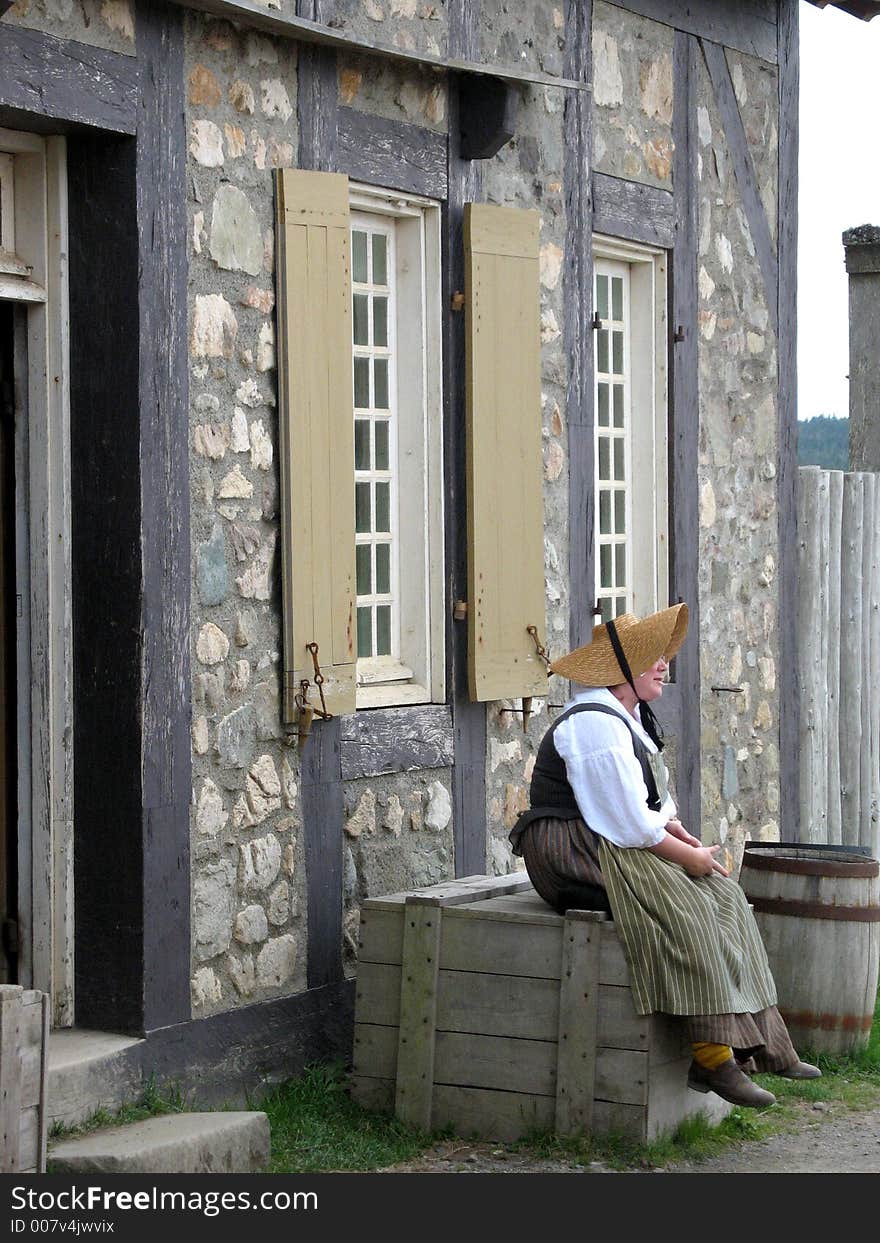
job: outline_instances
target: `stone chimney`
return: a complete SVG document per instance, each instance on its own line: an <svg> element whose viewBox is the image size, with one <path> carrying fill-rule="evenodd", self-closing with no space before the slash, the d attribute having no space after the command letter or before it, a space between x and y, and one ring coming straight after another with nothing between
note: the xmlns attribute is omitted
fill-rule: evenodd
<svg viewBox="0 0 880 1243"><path fill-rule="evenodd" d="M850 352L849 399L849 469L853 471L880 471L880 226L863 225L843 232L842 238L845 251L846 269L849 275L849 348Z"/></svg>

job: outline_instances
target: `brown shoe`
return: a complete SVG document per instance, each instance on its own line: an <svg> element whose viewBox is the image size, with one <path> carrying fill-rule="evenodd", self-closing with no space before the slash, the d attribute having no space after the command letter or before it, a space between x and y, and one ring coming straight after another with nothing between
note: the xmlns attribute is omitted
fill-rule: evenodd
<svg viewBox="0 0 880 1243"><path fill-rule="evenodd" d="M776 1072L782 1077L795 1080L803 1080L814 1079L822 1076L821 1070L816 1066L798 1060L793 1065L782 1071Z"/></svg>
<svg viewBox="0 0 880 1243"><path fill-rule="evenodd" d="M759 1108L774 1104L776 1100L775 1096L752 1082L732 1057L714 1070L710 1070L699 1065L696 1061L692 1061L688 1074L688 1087L704 1093L713 1091L723 1099L735 1105Z"/></svg>

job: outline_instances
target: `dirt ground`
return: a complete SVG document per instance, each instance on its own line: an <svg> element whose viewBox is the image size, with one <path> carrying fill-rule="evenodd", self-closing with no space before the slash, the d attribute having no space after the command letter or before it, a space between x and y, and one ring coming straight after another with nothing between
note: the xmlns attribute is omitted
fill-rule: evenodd
<svg viewBox="0 0 880 1243"><path fill-rule="evenodd" d="M660 1167L645 1167L645 1173L880 1173L880 1108L855 1112L835 1104L802 1102L796 1106L795 1130L763 1140L741 1141L722 1154L699 1162L676 1162ZM384 1173L597 1173L612 1174L618 1172L599 1161L584 1165L558 1160L538 1160L498 1144L450 1140L439 1143L416 1160L386 1168Z"/></svg>

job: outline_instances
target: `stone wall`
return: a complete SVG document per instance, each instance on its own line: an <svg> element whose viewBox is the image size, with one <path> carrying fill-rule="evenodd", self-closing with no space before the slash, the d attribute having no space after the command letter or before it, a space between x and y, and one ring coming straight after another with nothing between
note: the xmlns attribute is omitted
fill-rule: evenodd
<svg viewBox="0 0 880 1243"><path fill-rule="evenodd" d="M127 54L135 54L134 0L15 0L2 19L6 25L16 25L75 40L79 42Z"/></svg>

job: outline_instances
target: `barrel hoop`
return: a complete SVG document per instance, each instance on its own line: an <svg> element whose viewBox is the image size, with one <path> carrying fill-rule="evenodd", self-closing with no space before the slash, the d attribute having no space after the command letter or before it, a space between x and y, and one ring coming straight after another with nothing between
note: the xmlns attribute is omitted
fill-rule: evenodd
<svg viewBox="0 0 880 1243"><path fill-rule="evenodd" d="M789 1027L805 1028L813 1030L856 1032L870 1032L873 1025L873 1014L834 1014L825 1012L819 1014L807 1011L794 1012L780 1009L783 1019Z"/></svg>
<svg viewBox="0 0 880 1243"><path fill-rule="evenodd" d="M750 896L749 900L756 912L851 922L880 923L880 906L839 906L795 900L788 900Z"/></svg>
<svg viewBox="0 0 880 1243"><path fill-rule="evenodd" d="M760 870L806 875L814 875L838 878L876 878L880 873L880 861L874 859L851 863L824 862L820 860L800 859L778 856L753 855L747 850L743 857L743 866Z"/></svg>

